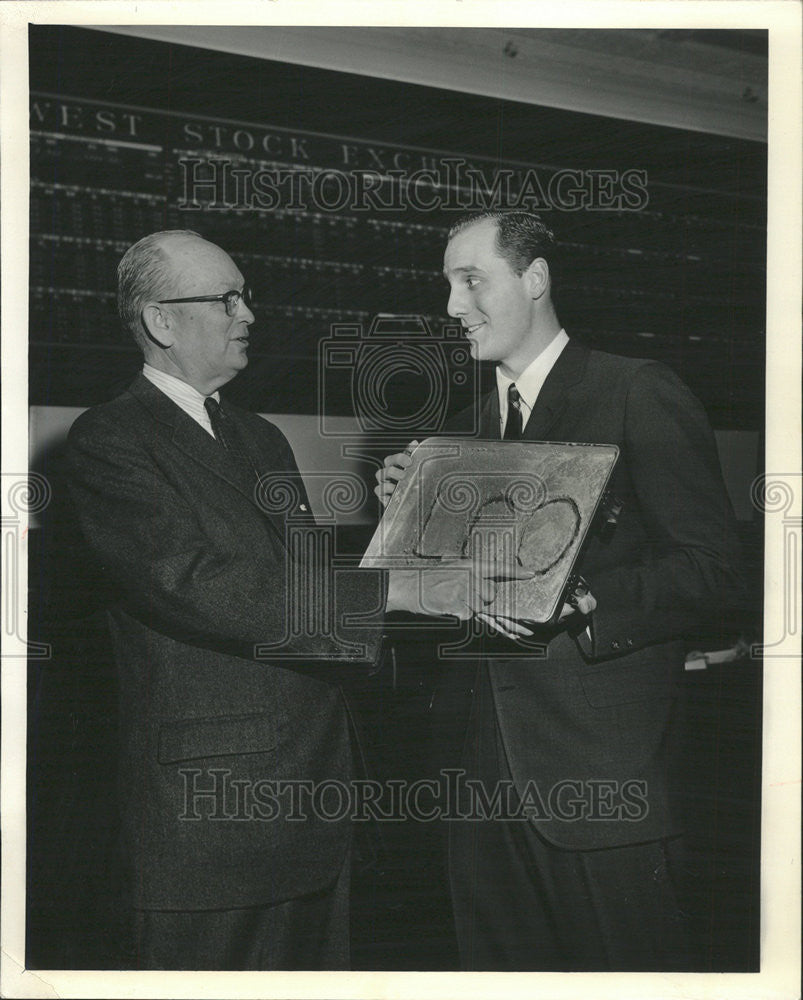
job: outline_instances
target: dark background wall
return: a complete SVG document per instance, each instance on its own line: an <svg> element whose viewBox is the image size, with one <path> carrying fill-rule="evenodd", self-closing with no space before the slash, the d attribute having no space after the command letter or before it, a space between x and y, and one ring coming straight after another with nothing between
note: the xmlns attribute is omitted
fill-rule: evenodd
<svg viewBox="0 0 803 1000"><path fill-rule="evenodd" d="M403 208L375 211L280 204L263 210L235 205L231 187L198 195L198 208L183 209L181 158L227 161L236 168L314 172L372 167L383 174L382 198L389 201L414 168L446 169L446 161L460 156L492 181L501 168L534 173L546 189L558 170L643 171L647 203L566 210L544 206L563 250L558 301L562 321L571 334L614 353L657 358L673 366L703 401L718 432L731 432L747 486L760 467L763 420L766 152L765 144L69 27L30 28L31 144L30 403L57 415L114 397L142 363L120 326L114 308L115 265L128 244L156 228L191 227L229 250L256 291L250 367L227 389L232 398L253 409L311 422L321 409L344 418L355 416L351 378L321 374L320 355L334 322L366 330L377 313L423 316L437 342L447 322L441 252L452 211ZM113 964L115 681L103 624L103 608L112 595L76 535L64 494L59 439L55 434L35 461L54 486L54 498L30 541L31 636L52 644L51 658L31 661L29 680L29 964L39 968ZM691 725L689 799L694 804L699 926L711 970L756 967L761 688L759 663L746 659L687 676ZM455 959L440 867L440 845L431 832L392 838L381 877L372 869L356 899L357 961L370 968L449 968ZM380 773L414 777L421 772L429 681L413 666L405 673L382 674L358 692ZM747 502L742 531L751 592L749 605L705 639L713 645L758 637L761 615L761 524ZM416 413L432 387L420 374L393 373L386 386L391 407ZM445 341L444 416L465 404L472 385L454 378L464 364L455 341Z"/></svg>
<svg viewBox="0 0 803 1000"><path fill-rule="evenodd" d="M240 401L261 412L315 413L319 345L335 322L368 325L376 312L424 315L437 335L447 318L441 265L445 233L455 210L363 209L288 208L287 196L269 209L239 208L233 182L198 194L197 208L184 210L181 159L228 161L234 169L379 170L386 176L383 198L405 181L387 177L395 167L405 173L461 157L483 172L490 186L499 168L534 169L546 195L545 212L564 249L559 313L567 329L593 346L668 361L707 405L715 428L760 428L763 398L766 148L765 144L577 113L73 28L31 29L31 403L86 406L113 394L137 366L138 356L121 331L114 311L114 270L123 250L147 231L177 227L195 228L230 250L256 291L256 336L248 369L230 388ZM561 210L550 196L549 180L560 170L641 172L640 181L600 183L591 207ZM350 394L335 392L326 400L331 409L349 414ZM420 393L421 385L398 375L397 394ZM466 402L458 387L452 385L451 407ZM336 206L338 193L331 185L323 194ZM197 166L196 177L213 176L211 167Z"/></svg>

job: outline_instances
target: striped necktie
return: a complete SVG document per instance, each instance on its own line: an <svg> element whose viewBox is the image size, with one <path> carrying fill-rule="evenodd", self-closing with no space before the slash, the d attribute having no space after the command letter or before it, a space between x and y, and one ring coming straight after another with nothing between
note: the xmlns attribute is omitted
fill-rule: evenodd
<svg viewBox="0 0 803 1000"><path fill-rule="evenodd" d="M522 440L522 425L521 398L514 382L508 388L508 403L507 416L503 436L504 440Z"/></svg>
<svg viewBox="0 0 803 1000"><path fill-rule="evenodd" d="M208 415L216 439L229 453L240 466L256 479L259 475L250 457L242 443L237 427L225 410L213 397L209 396L204 400L204 406Z"/></svg>

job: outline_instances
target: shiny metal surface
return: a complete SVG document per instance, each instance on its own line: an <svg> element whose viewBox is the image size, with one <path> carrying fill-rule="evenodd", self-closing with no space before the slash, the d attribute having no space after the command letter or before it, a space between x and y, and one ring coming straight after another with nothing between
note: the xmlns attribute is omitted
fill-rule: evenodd
<svg viewBox="0 0 803 1000"><path fill-rule="evenodd" d="M393 495L361 562L362 566L392 568L437 566L441 560L479 555L517 561L536 572L534 580L500 585L489 610L492 614L541 623L551 621L559 611L567 581L595 515L618 456L617 446L567 443L515 441L471 441L455 438L429 438L416 448L406 475Z"/></svg>

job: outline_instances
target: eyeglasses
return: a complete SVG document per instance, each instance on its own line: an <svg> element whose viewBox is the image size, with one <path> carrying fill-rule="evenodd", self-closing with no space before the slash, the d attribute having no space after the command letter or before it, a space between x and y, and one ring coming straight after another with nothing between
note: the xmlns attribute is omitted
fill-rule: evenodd
<svg viewBox="0 0 803 1000"><path fill-rule="evenodd" d="M250 308L252 301L252 293L250 287L246 286L241 291L233 290L217 295L197 296L164 300L159 300L159 304L172 304L202 302L223 302L228 316L233 317L237 312L241 299L246 307Z"/></svg>

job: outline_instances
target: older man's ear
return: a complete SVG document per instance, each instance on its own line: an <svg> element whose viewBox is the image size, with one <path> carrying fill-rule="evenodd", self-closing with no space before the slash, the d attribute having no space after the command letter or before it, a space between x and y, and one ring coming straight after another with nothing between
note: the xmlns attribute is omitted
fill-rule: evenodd
<svg viewBox="0 0 803 1000"><path fill-rule="evenodd" d="M140 317L143 330L148 339L158 347L165 350L172 346L173 340L169 315L162 309L158 303L149 303L143 309Z"/></svg>

